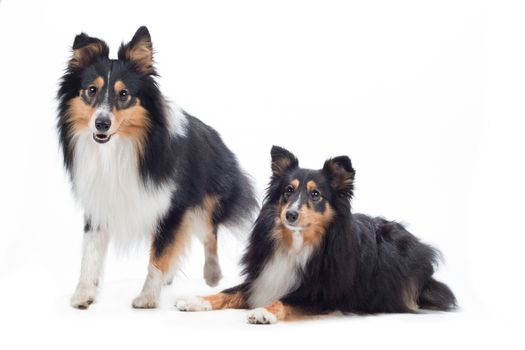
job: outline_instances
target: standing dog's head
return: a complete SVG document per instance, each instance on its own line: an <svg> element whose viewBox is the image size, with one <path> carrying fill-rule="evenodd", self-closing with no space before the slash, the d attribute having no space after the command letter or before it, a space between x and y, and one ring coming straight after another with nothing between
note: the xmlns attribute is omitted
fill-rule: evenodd
<svg viewBox="0 0 525 350"><path fill-rule="evenodd" d="M325 162L323 168L319 170L312 170L300 168L296 157L290 152L283 148L275 146L271 149L272 163L272 177L268 193L268 201L275 206L277 213L276 223L285 242L289 240L288 236L295 232L301 234L305 243L318 243L328 227L337 215L349 215L349 200L352 196L355 171L352 167L350 159L346 156L341 156L330 159Z"/></svg>
<svg viewBox="0 0 525 350"><path fill-rule="evenodd" d="M81 133L90 133L94 142L103 147L116 135L133 139L140 149L153 122L150 109L155 107L155 98L160 95L154 79L156 74L153 64L153 52L150 34L146 27L139 27L131 41L126 44L122 44L118 52L118 59L109 59L109 47L104 41L82 33L76 36L73 45L73 53L61 82L58 96L60 101L58 126L62 143L67 151L73 138Z"/></svg>

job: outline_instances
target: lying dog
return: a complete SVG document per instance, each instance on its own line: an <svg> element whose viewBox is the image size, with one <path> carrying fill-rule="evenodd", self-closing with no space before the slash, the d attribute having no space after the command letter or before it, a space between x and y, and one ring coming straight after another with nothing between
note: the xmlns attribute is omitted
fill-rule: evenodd
<svg viewBox="0 0 525 350"><path fill-rule="evenodd" d="M273 147L271 153L273 174L262 209L252 232L250 242L242 261L244 267L245 281L240 285L213 296L180 298L175 305L180 311L198 311L231 308L251 308L247 318L250 323L264 324L311 315L337 311L345 313L399 313L414 312L419 308L442 310L450 310L456 306L455 297L448 287L432 277L438 254L432 247L421 242L399 223L360 214L352 214L350 201L352 197L355 172L348 157L342 156L327 160L321 170L299 169L297 157L281 147Z"/></svg>

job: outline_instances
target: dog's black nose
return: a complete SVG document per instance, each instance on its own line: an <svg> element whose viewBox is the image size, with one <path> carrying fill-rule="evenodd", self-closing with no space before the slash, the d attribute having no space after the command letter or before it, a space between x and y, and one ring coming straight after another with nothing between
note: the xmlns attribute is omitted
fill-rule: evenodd
<svg viewBox="0 0 525 350"><path fill-rule="evenodd" d="M97 118L95 121L95 126L98 132L106 132L110 129L111 125L111 120L108 118Z"/></svg>
<svg viewBox="0 0 525 350"><path fill-rule="evenodd" d="M288 212L287 210L285 217L286 215L286 220L290 223L295 223L297 220L299 216L299 214L297 211L293 210L289 210Z"/></svg>

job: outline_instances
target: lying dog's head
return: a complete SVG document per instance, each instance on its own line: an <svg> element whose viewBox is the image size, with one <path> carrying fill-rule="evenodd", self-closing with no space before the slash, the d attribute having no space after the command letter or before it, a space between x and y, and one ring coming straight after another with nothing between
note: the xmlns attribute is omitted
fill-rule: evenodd
<svg viewBox="0 0 525 350"><path fill-rule="evenodd" d="M73 52L59 90L60 108L59 127L63 140L85 132L91 133L94 141L100 144L108 143L114 135L119 135L132 138L139 143L143 143L151 123L150 114L145 106L150 94L157 94L157 87L153 78L156 74L153 64L153 51L150 35L146 27L140 27L130 42L121 46L118 53L118 59L109 59L109 49L105 42L82 33L76 36L73 45Z"/></svg>
<svg viewBox="0 0 525 350"><path fill-rule="evenodd" d="M305 243L313 243L318 242L336 215L349 215L349 200L352 196L354 177L355 173L350 160L347 156L341 156L330 159L325 162L323 168L319 170L312 170L300 168L296 157L284 148L274 146L271 151L272 161L272 177L268 194L268 201L274 205L277 211L276 222L285 241L289 240L288 236L300 233Z"/></svg>

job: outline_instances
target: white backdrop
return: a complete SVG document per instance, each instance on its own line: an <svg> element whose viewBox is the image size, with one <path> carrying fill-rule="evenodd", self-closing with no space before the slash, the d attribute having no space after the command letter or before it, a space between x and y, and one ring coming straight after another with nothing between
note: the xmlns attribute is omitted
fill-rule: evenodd
<svg viewBox="0 0 525 350"><path fill-rule="evenodd" d="M524 123L525 57L523 9L518 3L481 1L297 1L182 1L22 1L0 1L0 116L2 123L0 189L0 310L1 348L47 345L60 348L119 345L131 348L203 344L255 349L279 346L383 346L440 348L450 344L518 347L518 322L525 290L522 268L524 189ZM83 215L74 200L61 162L55 128L57 83L65 67L75 35L82 31L107 41L115 58L119 43L129 40L140 25L147 25L152 35L162 92L186 110L217 129L254 179L261 196L269 177L269 150L273 143L294 151L304 167L319 168L327 157L348 154L357 170L354 210L406 222L413 233L442 250L446 261L437 275L456 292L462 310L451 314L354 316L262 327L247 326L243 310L186 315L173 309L173 301L179 295L212 292L239 282L237 263L244 243L222 232L219 252L225 278L218 288L209 289L202 280L203 249L195 243L173 286L164 290L159 310L131 310L130 301L139 291L146 273L147 248L119 258L111 252L98 304L83 312L69 308L68 301L78 278Z"/></svg>

